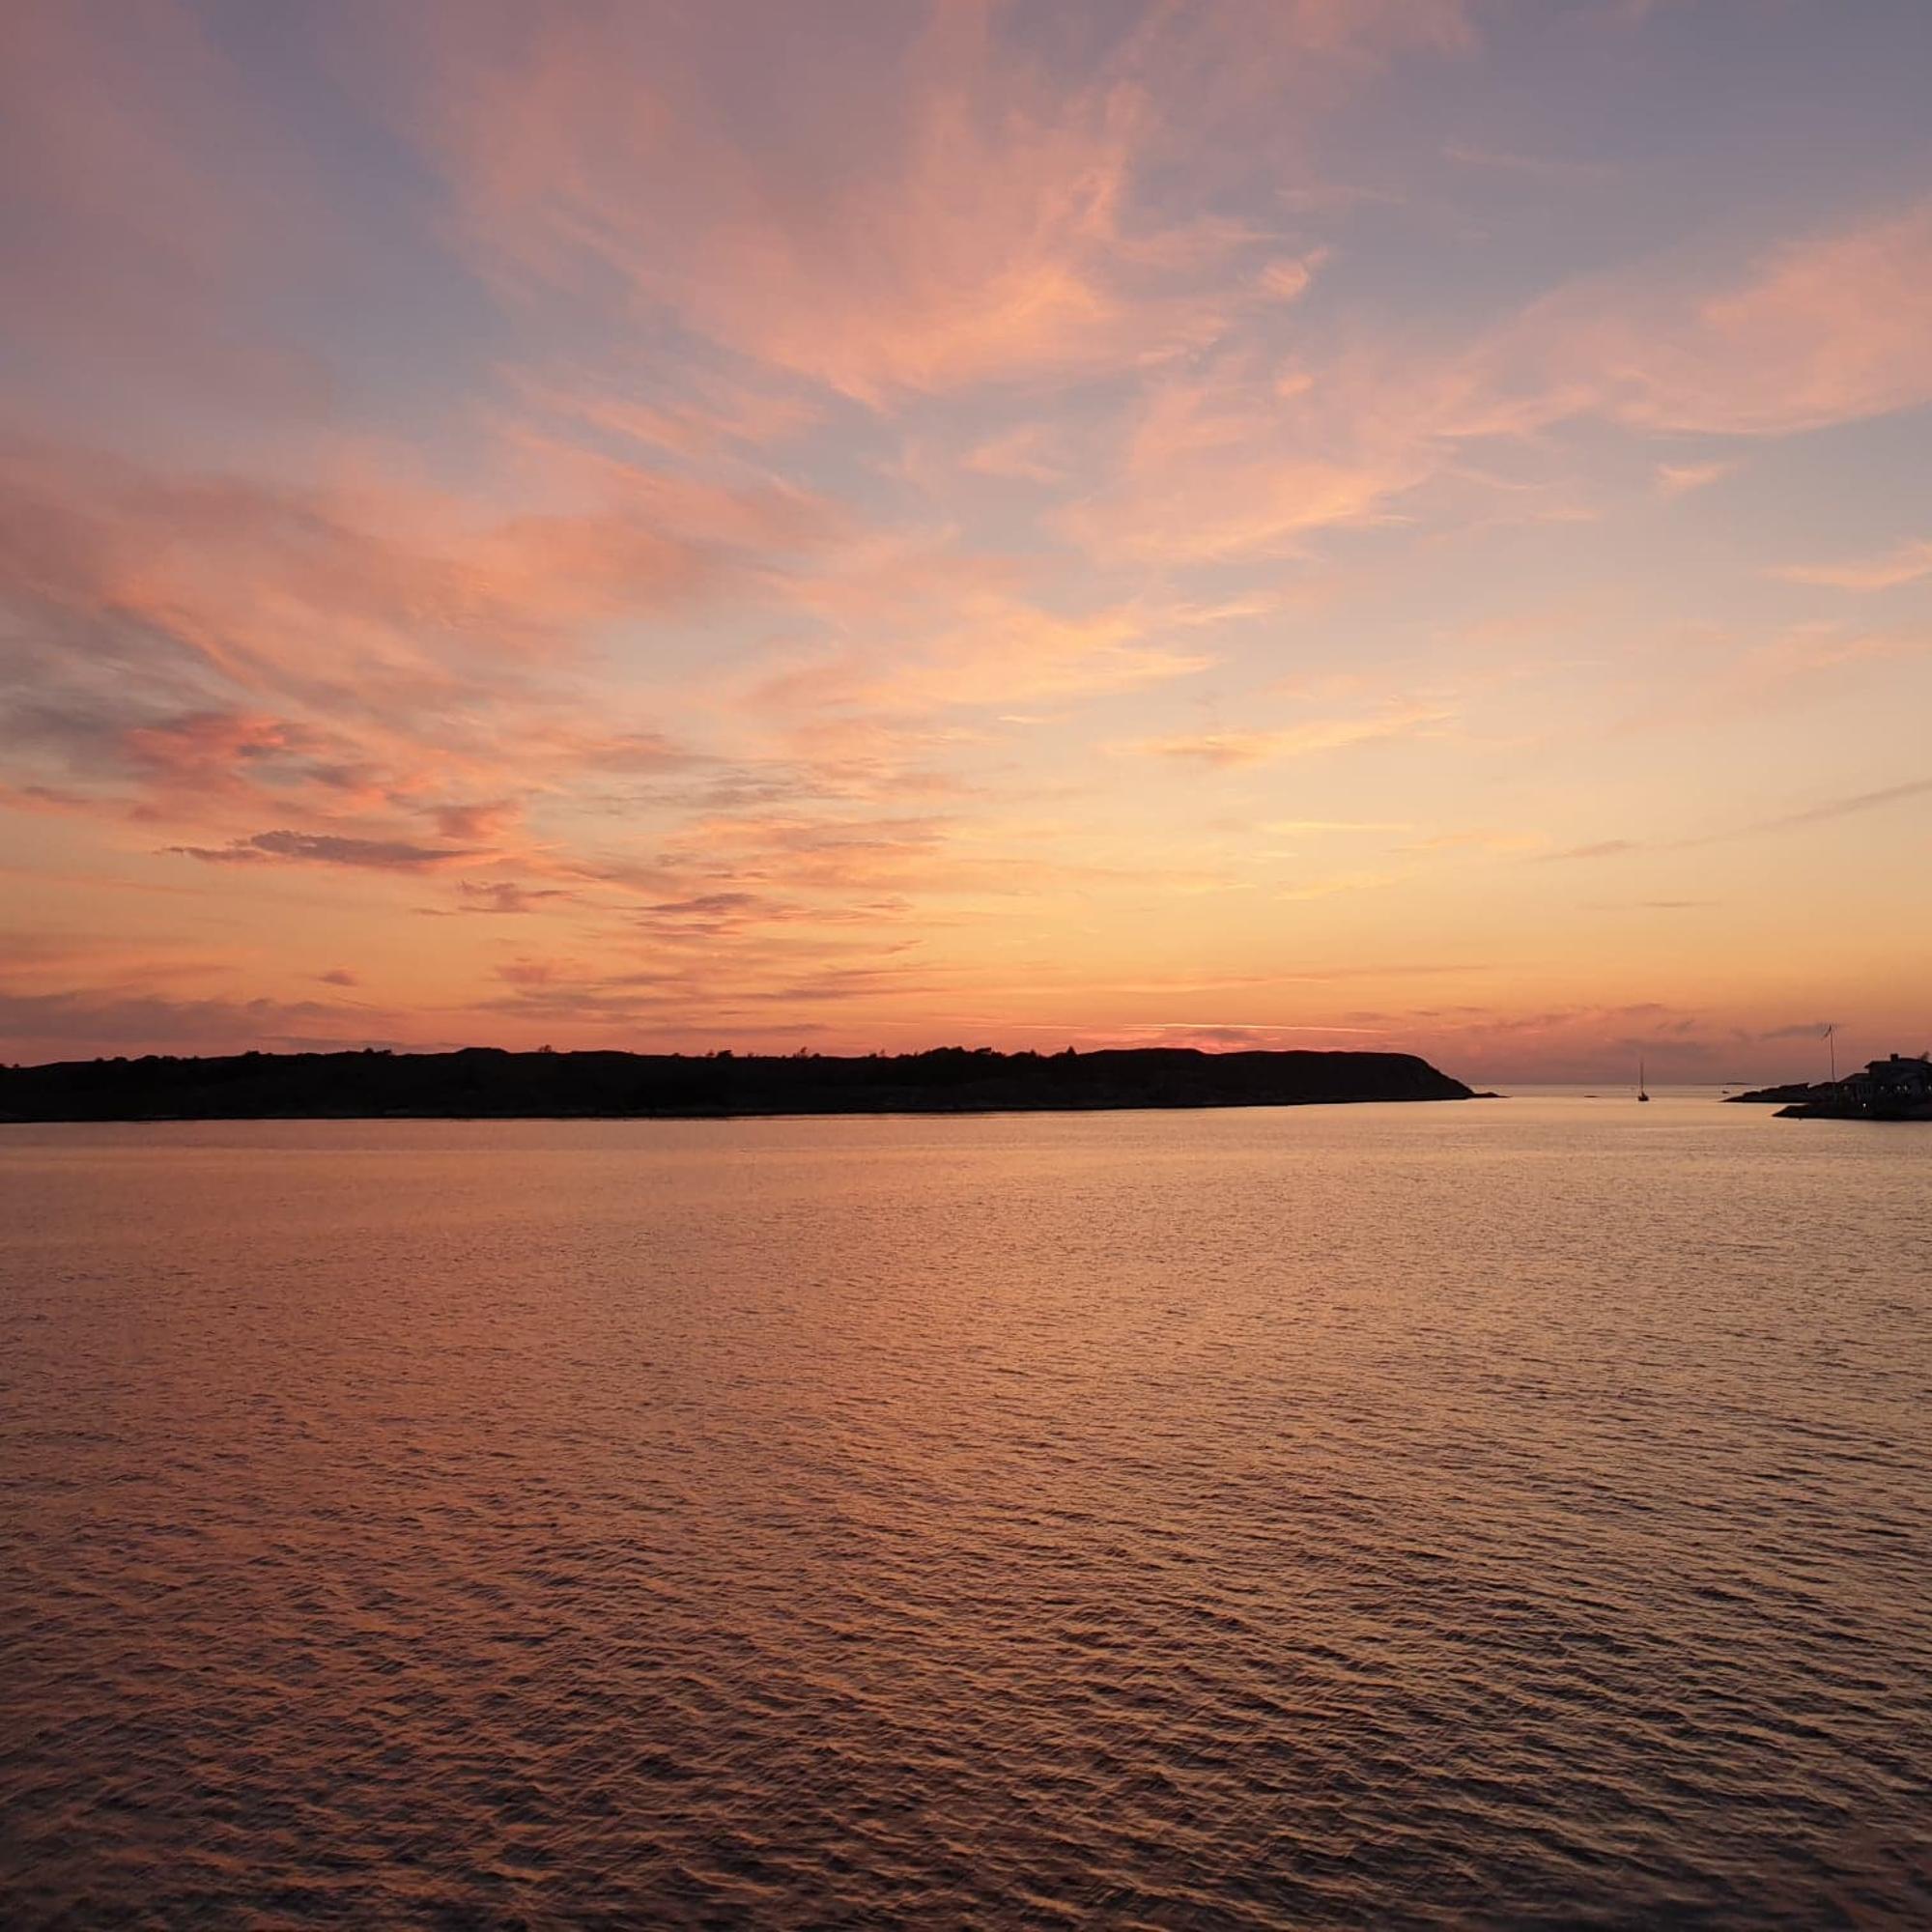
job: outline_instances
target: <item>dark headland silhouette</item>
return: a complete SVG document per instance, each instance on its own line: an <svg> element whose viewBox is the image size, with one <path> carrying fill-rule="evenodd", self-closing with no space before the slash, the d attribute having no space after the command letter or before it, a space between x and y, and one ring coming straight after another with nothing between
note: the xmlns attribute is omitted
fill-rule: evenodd
<svg viewBox="0 0 1932 1932"><path fill-rule="evenodd" d="M1179 1108L1472 1098L1471 1090L1415 1056L1390 1052L1309 1051L1208 1053L1180 1047L1046 1054L948 1047L897 1056L645 1055L615 1051L515 1053L490 1047L423 1054L377 1050L190 1058L156 1056L0 1068L0 1119L17 1122L338 1118L599 1118Z"/></svg>
<svg viewBox="0 0 1932 1932"><path fill-rule="evenodd" d="M1932 1122L1932 1052L1910 1056L1894 1052L1841 1080L1814 1083L1793 1083L1729 1096L1734 1102L1777 1104L1780 1118Z"/></svg>

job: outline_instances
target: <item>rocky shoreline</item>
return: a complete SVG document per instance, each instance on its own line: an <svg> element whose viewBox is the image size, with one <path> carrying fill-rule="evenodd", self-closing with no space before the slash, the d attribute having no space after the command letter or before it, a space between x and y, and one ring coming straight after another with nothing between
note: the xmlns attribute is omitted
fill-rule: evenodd
<svg viewBox="0 0 1932 1932"><path fill-rule="evenodd" d="M1796 1083L1727 1096L1732 1102L1776 1104L1779 1118L1899 1122L1932 1122L1932 1064L1923 1057L1914 1058L1893 1053L1886 1060L1870 1062L1862 1070L1833 1083Z"/></svg>

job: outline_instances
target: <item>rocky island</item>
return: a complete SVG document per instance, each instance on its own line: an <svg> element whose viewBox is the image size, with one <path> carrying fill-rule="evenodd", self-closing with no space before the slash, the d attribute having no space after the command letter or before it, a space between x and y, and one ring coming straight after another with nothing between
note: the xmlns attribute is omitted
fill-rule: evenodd
<svg viewBox="0 0 1932 1932"><path fill-rule="evenodd" d="M0 1122L335 1118L619 1118L1177 1108L1467 1099L1472 1090L1415 1056L1389 1052L1268 1051L1210 1053L1178 1047L1047 1054L948 1047L895 1056L645 1055L618 1051L524 1052L475 1047L441 1053L366 1051L94 1060L0 1069Z"/></svg>
<svg viewBox="0 0 1932 1932"><path fill-rule="evenodd" d="M1778 1118L1932 1122L1932 1055L1909 1056L1892 1053L1887 1059L1868 1063L1863 1069L1838 1082L1796 1083L1728 1096L1734 1102L1777 1104Z"/></svg>
<svg viewBox="0 0 1932 1932"><path fill-rule="evenodd" d="M1837 1090L1829 1082L1804 1082L1800 1081L1724 1095L1726 1103L1773 1105L1781 1106L1806 1103L1833 1094Z"/></svg>

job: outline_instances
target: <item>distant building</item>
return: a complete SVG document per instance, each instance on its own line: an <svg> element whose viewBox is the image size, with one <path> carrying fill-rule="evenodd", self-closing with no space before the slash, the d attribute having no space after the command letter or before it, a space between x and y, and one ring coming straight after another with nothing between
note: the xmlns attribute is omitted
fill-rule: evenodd
<svg viewBox="0 0 1932 1932"><path fill-rule="evenodd" d="M1885 1060L1870 1062L1862 1072L1851 1076L1843 1085L1850 1100L1863 1111L1879 1114L1911 1111L1932 1106L1932 1061L1922 1058L1907 1058L1894 1053Z"/></svg>

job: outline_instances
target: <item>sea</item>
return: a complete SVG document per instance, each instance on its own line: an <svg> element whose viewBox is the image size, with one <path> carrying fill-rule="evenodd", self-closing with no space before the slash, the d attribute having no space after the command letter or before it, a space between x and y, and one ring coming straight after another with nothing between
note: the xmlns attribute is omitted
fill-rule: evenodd
<svg viewBox="0 0 1932 1932"><path fill-rule="evenodd" d="M1455 1103L1037 1116L600 1122L295 1122L0 1127L0 1925L37 1927L1923 1927L1932 1913L1932 1127L1781 1120L1704 1094L1603 1092Z"/></svg>

